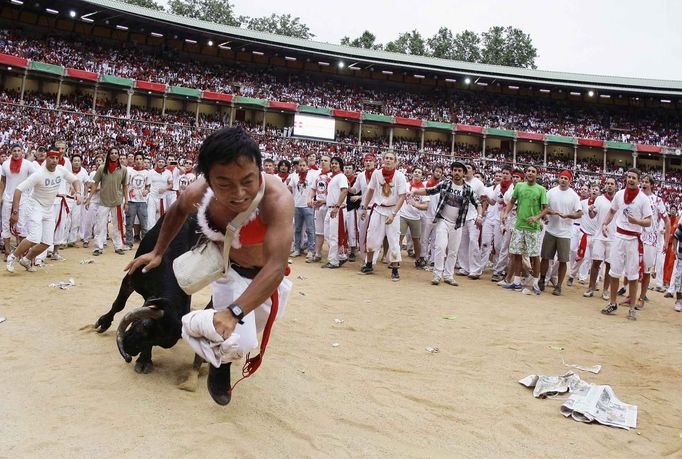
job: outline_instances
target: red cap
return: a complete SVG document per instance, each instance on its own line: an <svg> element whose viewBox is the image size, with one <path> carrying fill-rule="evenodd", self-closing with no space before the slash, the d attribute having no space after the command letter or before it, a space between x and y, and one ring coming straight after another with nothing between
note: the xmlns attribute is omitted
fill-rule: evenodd
<svg viewBox="0 0 682 459"><path fill-rule="evenodd" d="M47 158L48 157L60 157L62 152L51 150L46 153Z"/></svg>
<svg viewBox="0 0 682 459"><path fill-rule="evenodd" d="M375 155L371 153L367 153L364 157L363 160L365 161L367 160L376 161L376 157Z"/></svg>
<svg viewBox="0 0 682 459"><path fill-rule="evenodd" d="M572 180L573 176L571 172L568 170L563 170L559 175L559 177L565 177L569 179L567 180Z"/></svg>

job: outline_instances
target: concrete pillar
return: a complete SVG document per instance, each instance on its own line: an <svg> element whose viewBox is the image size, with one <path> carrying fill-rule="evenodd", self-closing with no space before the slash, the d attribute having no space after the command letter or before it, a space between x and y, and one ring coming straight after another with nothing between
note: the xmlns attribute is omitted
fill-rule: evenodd
<svg viewBox="0 0 682 459"><path fill-rule="evenodd" d="M128 95L127 106L126 117L129 118L130 118L130 113L132 101L132 97L134 93L134 90L131 88L127 90Z"/></svg>
<svg viewBox="0 0 682 459"><path fill-rule="evenodd" d="M166 106L167 96L165 93L163 96L162 107L162 109L161 114L163 118L165 116ZM150 105L152 104L147 104Z"/></svg>
<svg viewBox="0 0 682 459"><path fill-rule="evenodd" d="M515 137L513 140L513 166L516 167L517 159L517 140Z"/></svg>
<svg viewBox="0 0 682 459"><path fill-rule="evenodd" d="M607 150L608 149L604 148L603 153L603 173L606 174L607 172Z"/></svg>
<svg viewBox="0 0 682 459"><path fill-rule="evenodd" d="M574 158L573 171L575 171L577 167L577 145L574 145Z"/></svg>
<svg viewBox="0 0 682 459"><path fill-rule="evenodd" d="M633 168L636 168L637 166L637 159L638 155L636 151L633 151L632 155L633 161Z"/></svg>
<svg viewBox="0 0 682 459"><path fill-rule="evenodd" d="M266 120L267 108L264 108L263 120L262 124L262 128L263 132L265 132L266 126Z"/></svg>
<svg viewBox="0 0 682 459"><path fill-rule="evenodd" d="M665 154L661 157L663 158L662 173L662 181L665 182L666 178L666 167L667 157Z"/></svg>
<svg viewBox="0 0 682 459"><path fill-rule="evenodd" d="M60 104L62 88L63 84L63 77L60 77L59 82L57 96L56 104L56 108L58 108Z"/></svg>
<svg viewBox="0 0 682 459"><path fill-rule="evenodd" d="M392 149L393 147L393 136L394 130L393 126L391 126L389 132L389 149Z"/></svg>
<svg viewBox="0 0 682 459"><path fill-rule="evenodd" d="M229 126L232 127L234 123L235 117L235 109L233 101L230 105L230 111Z"/></svg>
<svg viewBox="0 0 682 459"><path fill-rule="evenodd" d="M24 105L24 98L26 82L27 77L28 69L25 69L24 72L22 79L21 91L20 98L20 105Z"/></svg>
<svg viewBox="0 0 682 459"><path fill-rule="evenodd" d="M96 82L93 97L93 101L92 110L93 114L96 114L96 106L98 91L98 85Z"/></svg>
<svg viewBox="0 0 682 459"><path fill-rule="evenodd" d="M197 102L196 108L195 123L195 127L199 128L199 120L200 104L200 100L198 97Z"/></svg>
<svg viewBox="0 0 682 459"><path fill-rule="evenodd" d="M362 150L362 146L361 148L362 142L362 132L363 124L362 120L359 121L358 138L358 146L360 150L361 152Z"/></svg>
<svg viewBox="0 0 682 459"><path fill-rule="evenodd" d="M455 133L453 130L451 133L451 156L454 156L455 150Z"/></svg>
<svg viewBox="0 0 682 459"><path fill-rule="evenodd" d="M543 167L546 167L547 165L547 149L548 143L549 142L545 141L543 143Z"/></svg>
<svg viewBox="0 0 682 459"><path fill-rule="evenodd" d="M424 150L425 134L425 129L423 128L421 128L420 149L422 151Z"/></svg>
<svg viewBox="0 0 682 459"><path fill-rule="evenodd" d="M482 158L485 158L486 142L486 138L487 138L486 134L483 134L482 139Z"/></svg>

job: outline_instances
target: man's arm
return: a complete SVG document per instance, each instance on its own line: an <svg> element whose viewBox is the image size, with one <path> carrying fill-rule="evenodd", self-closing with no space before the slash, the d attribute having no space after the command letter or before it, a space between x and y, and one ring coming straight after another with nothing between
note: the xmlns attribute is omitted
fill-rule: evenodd
<svg viewBox="0 0 682 459"><path fill-rule="evenodd" d="M0 178L0 204L1 204L3 199L2 196L3 196L6 185L6 178L3 174Z"/></svg>

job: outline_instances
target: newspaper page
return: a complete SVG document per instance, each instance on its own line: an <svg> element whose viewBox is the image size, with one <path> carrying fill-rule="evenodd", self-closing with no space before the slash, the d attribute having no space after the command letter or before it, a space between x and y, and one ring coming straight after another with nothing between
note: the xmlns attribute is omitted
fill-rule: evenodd
<svg viewBox="0 0 682 459"><path fill-rule="evenodd" d="M533 395L537 398L544 398L567 392L574 392L579 389L584 387L588 387L589 383L581 380L579 376L570 371L563 375L557 376L544 376L530 375L518 382L527 387L534 387Z"/></svg>
<svg viewBox="0 0 682 459"><path fill-rule="evenodd" d="M567 417L571 416L575 420L582 422L591 422L596 421L602 424L625 429L633 428L637 428L637 406L624 403L618 399L610 386L604 385L589 385L591 386L581 388L571 395L571 396L561 407L562 414Z"/></svg>

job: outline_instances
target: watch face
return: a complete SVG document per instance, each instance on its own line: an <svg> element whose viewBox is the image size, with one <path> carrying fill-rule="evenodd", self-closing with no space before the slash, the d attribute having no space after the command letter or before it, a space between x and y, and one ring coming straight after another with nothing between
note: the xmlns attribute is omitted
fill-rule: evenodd
<svg viewBox="0 0 682 459"><path fill-rule="evenodd" d="M243 315L243 311L240 306L239 306L235 304L230 307L232 311L233 311L235 315L239 316Z"/></svg>

